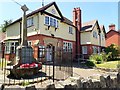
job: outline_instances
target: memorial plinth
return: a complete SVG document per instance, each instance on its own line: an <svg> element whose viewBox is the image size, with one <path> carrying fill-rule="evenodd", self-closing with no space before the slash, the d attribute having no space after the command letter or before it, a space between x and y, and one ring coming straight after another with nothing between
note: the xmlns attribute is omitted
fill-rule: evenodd
<svg viewBox="0 0 120 90"><path fill-rule="evenodd" d="M20 8L23 10L22 24L22 38L21 45L17 47L17 52L16 59L18 62L18 64L32 63L34 59L33 56L33 50L31 46L28 46L27 37L27 22L26 11L28 11L28 7L27 9L26 5L24 5Z"/></svg>
<svg viewBox="0 0 120 90"><path fill-rule="evenodd" d="M17 64L13 66L13 69L10 69L10 72L13 76L18 77L22 77L32 75L38 72L40 68L41 69L42 68L42 64L36 61L33 56L33 50L31 46L28 46L27 37L27 24L26 11L28 11L28 7L27 9L26 5L24 5L20 8L23 10L22 25L22 36L21 40L22 38L21 44L22 45L18 46L16 52L17 50L16 55Z"/></svg>
<svg viewBox="0 0 120 90"><path fill-rule="evenodd" d="M21 64L30 63L34 62L33 51L32 47L28 46L18 46L17 49L16 56L16 60Z"/></svg>

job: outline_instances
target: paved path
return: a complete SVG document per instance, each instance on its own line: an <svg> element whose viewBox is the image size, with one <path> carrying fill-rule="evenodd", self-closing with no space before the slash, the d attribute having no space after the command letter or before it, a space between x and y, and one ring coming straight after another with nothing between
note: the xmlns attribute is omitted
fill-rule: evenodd
<svg viewBox="0 0 120 90"><path fill-rule="evenodd" d="M79 77L87 78L91 76L95 76L96 74L96 76L100 75L104 75L105 73L105 72L98 70L94 69L90 69L78 68L74 68L73 71L73 76L76 77L81 76Z"/></svg>

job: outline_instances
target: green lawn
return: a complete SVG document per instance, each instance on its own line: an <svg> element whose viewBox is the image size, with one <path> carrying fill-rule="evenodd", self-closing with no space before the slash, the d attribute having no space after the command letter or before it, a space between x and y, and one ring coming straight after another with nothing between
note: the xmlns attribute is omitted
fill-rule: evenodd
<svg viewBox="0 0 120 90"><path fill-rule="evenodd" d="M96 67L103 68L116 69L118 64L118 61L107 61L109 62L105 62L101 64L96 64ZM119 63L120 65L120 60Z"/></svg>

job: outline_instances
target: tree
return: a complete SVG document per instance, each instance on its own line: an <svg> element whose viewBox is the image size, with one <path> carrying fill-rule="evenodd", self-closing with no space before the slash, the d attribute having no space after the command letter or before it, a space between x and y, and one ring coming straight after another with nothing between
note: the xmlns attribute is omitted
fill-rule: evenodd
<svg viewBox="0 0 120 90"><path fill-rule="evenodd" d="M115 59L119 54L119 47L117 45L113 44L111 44L111 45L105 48L105 52L108 54L110 51L111 53L111 58L109 59Z"/></svg>
<svg viewBox="0 0 120 90"><path fill-rule="evenodd" d="M12 23L12 20L4 20L4 21L3 25L2 23L0 27L2 31L2 32L6 32L6 29L8 25Z"/></svg>

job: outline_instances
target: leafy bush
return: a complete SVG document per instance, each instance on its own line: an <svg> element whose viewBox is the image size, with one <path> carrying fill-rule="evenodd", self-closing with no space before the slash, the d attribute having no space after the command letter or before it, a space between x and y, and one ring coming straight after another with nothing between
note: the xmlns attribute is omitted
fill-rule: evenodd
<svg viewBox="0 0 120 90"><path fill-rule="evenodd" d="M106 50L105 51L107 54L111 52L111 56L109 56L109 60L114 59L119 55L120 51L119 52L119 47L117 45L112 44L104 49Z"/></svg>
<svg viewBox="0 0 120 90"><path fill-rule="evenodd" d="M94 63L94 64L99 63L99 64L102 63L102 59L101 55L95 54L94 54L90 56L90 61Z"/></svg>
<svg viewBox="0 0 120 90"><path fill-rule="evenodd" d="M86 66L90 67L94 67L96 65L91 61L87 61L86 64Z"/></svg>
<svg viewBox="0 0 120 90"><path fill-rule="evenodd" d="M103 61L108 61L111 56L112 53L110 51L108 54L104 53L101 53L101 54Z"/></svg>
<svg viewBox="0 0 120 90"><path fill-rule="evenodd" d="M91 61L95 64L99 64L103 63L103 62L108 60L108 58L111 54L112 53L104 54L106 53L101 53L99 54L95 54L91 55L89 59L91 60L89 61Z"/></svg>

